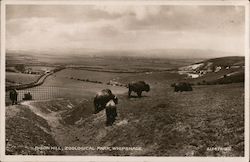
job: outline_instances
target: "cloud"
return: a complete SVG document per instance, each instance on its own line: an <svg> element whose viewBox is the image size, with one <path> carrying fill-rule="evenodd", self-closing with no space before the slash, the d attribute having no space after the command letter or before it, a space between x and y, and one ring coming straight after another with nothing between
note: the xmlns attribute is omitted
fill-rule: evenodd
<svg viewBox="0 0 250 162"><path fill-rule="evenodd" d="M132 15L135 16L136 19L141 20L146 19L148 16L153 15L158 15L160 11L161 6L145 6L139 5L141 6L96 6L93 8L102 11L104 11L110 14L114 15L114 14L122 16Z"/></svg>
<svg viewBox="0 0 250 162"><path fill-rule="evenodd" d="M244 8L235 6L98 6L66 6L62 5L58 6L38 6L40 5L30 6L12 5L7 7L7 18L6 22L7 32L7 49L12 50L38 50L49 49L52 51L73 51L76 49L90 49L135 50L166 49L172 48L206 49L242 53L244 48Z"/></svg>
<svg viewBox="0 0 250 162"><path fill-rule="evenodd" d="M86 22L87 21L93 21L101 19L113 19L120 15L110 14L109 13L101 10L95 9L94 6L86 5L83 6L79 5L9 5L11 6L7 6L7 20L19 18L21 19L24 18L29 18L33 17L40 18L54 18L65 23L74 23L82 21Z"/></svg>
<svg viewBox="0 0 250 162"><path fill-rule="evenodd" d="M127 27L131 30L143 30L147 29L164 30L170 30L174 31L176 30L183 31L181 30L188 31L217 32L225 33L229 31L226 30L230 30L229 32L233 34L235 33L242 32L242 28L244 27L244 12L243 8L236 7L232 6L227 7L223 7L195 6L162 6L158 12L158 14L149 14L146 19L138 19L132 16L127 16L124 21L126 22Z"/></svg>

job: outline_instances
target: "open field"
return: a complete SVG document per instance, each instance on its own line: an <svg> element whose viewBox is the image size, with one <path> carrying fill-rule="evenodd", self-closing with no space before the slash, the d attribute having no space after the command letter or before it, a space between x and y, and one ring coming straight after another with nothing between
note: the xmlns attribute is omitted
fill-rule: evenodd
<svg viewBox="0 0 250 162"><path fill-rule="evenodd" d="M72 78L83 79L87 79L96 81L100 81L104 83L108 83L111 80L119 80L120 77L132 76L136 77L135 76L139 74L124 73L120 73L104 72L90 71L86 70L70 69L66 69L57 73L56 76L62 78Z"/></svg>
<svg viewBox="0 0 250 162"><path fill-rule="evenodd" d="M31 71L39 71L43 72L55 69L55 67L51 66L28 66L26 67L31 69Z"/></svg>
<svg viewBox="0 0 250 162"><path fill-rule="evenodd" d="M40 77L40 75L30 74L15 73L13 72L6 72L6 83L7 81L6 85L8 86L9 85L15 85L26 84L34 82Z"/></svg>
<svg viewBox="0 0 250 162"><path fill-rule="evenodd" d="M20 100L23 93L30 92L33 96L34 101L22 101L19 105L11 106L7 106L6 113L6 137L9 141L6 149L8 154L56 154L79 155L108 155L161 156L243 156L244 152L244 83L237 83L221 85L207 85L193 86L193 91L178 93L170 85L175 82L181 81L186 77L173 71L157 71L134 73L116 73L75 69L69 68L50 75L41 86L33 88L18 91ZM105 127L105 110L97 114L93 114L93 98L95 93L106 88L111 89L113 93L117 95L119 99L118 107L118 118L113 126L109 127ZM141 99L134 97L128 99L127 94L128 89L124 87L114 86L104 84L111 80L114 80L120 83L127 84L132 81L143 80L151 85L149 93L143 92ZM77 147L91 146L95 148L99 146L114 147L140 147L141 149L136 151L102 150L87 150L75 151L65 150L66 147ZM52 150L45 152L36 152L32 148L42 145L59 146L65 149L60 151ZM103 84L90 83L72 79L73 78L101 81ZM211 150L214 148L227 148L227 150L221 151ZM22 132L22 140L20 140L18 132ZM114 65L114 71L118 66ZM135 67L128 67L134 70ZM32 134L28 135L31 130Z"/></svg>
<svg viewBox="0 0 250 162"><path fill-rule="evenodd" d="M123 87L118 87L105 84L98 84L86 82L75 80L70 79L73 75L73 77L82 78L89 78L103 82L108 81L115 77L115 74L103 73L104 74L100 76L101 72L91 72L82 70L78 70L66 69L51 75L46 79L45 83L40 86L26 89L22 90L18 90L19 95L18 96L18 101L21 101L24 96L24 94L30 92L35 100L45 100L59 98L81 98L92 99L97 91L107 88L111 89L115 94L119 94L123 93L127 91L127 88ZM8 105L11 103L9 98L8 97L8 91L6 94L6 104ZM28 75L30 74L26 74L24 75ZM110 75L105 75L108 74ZM106 77L101 77L104 76Z"/></svg>
<svg viewBox="0 0 250 162"><path fill-rule="evenodd" d="M66 65L70 67L86 67L90 68L92 67L96 67L100 69L111 70L133 70L142 71L155 69L158 70L166 70L175 68L197 62L202 60L201 58L197 59L198 58L190 59L167 59L169 58L164 59L160 58L144 57L132 57L137 53L130 53L130 56L125 56L127 55L121 56L114 55L100 56L76 55L72 54L69 56L62 55L62 56L58 55L44 54L34 57L34 53L7 53L6 60L6 67L10 67L14 65L22 63L26 65L35 66L45 66L47 67L59 65Z"/></svg>

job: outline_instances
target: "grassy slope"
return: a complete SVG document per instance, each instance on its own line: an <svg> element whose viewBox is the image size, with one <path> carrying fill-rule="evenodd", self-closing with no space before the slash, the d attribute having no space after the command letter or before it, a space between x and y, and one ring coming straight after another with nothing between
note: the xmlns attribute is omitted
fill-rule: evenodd
<svg viewBox="0 0 250 162"><path fill-rule="evenodd" d="M230 69L226 70L225 68L229 66L230 67L235 65L240 66L244 66L244 57L240 57L233 56L229 57L224 57L211 59L200 62L198 63L204 63L204 66L197 68L200 70L206 70L208 62L209 63L214 63L210 66L221 66L222 68L223 69L217 72L211 72L204 75L200 77L193 79L188 79L189 82L196 84L204 83L204 81L213 84L219 84L219 82L223 83L224 84L230 82L228 83L237 82L244 82L244 71L245 69L241 67L240 68ZM235 75L229 76L226 78L222 79L220 78L227 74L233 73L236 72L238 73Z"/></svg>
<svg viewBox="0 0 250 162"><path fill-rule="evenodd" d="M6 140L9 142L6 142L6 154L9 155L59 155L64 153L60 151L42 150L35 150L36 146L40 147L41 146L58 146L51 134L51 130L46 120L35 114L29 109L25 106L18 105L20 106L11 106L7 107L6 112Z"/></svg>
<svg viewBox="0 0 250 162"><path fill-rule="evenodd" d="M240 66L244 65L244 61L245 57L237 56L232 56L228 57L222 57L210 59L204 61L198 62L201 63L205 63L205 66L208 62L212 62L214 66L221 66L223 67L235 65L242 65Z"/></svg>
<svg viewBox="0 0 250 162"><path fill-rule="evenodd" d="M111 129L104 129L105 116L97 116L101 119L90 118L79 124L84 134L78 138L86 145L97 146L142 146L143 152L119 152L120 155L155 155L178 156L192 155L199 156L242 156L244 145L244 120L243 89L241 84L229 85L225 85L208 86L194 88L194 92L184 93L175 93L170 89L163 89L166 91L156 91L157 89L146 97L139 99L132 99L128 100L125 96L121 96L121 101L119 105L119 119L116 125ZM228 147L232 147L232 152L211 152L205 150L209 147ZM99 154L117 155L116 151L111 152L107 151L105 152L95 152Z"/></svg>
<svg viewBox="0 0 250 162"><path fill-rule="evenodd" d="M61 132L58 137L60 145L67 146L139 146L144 149L141 151L66 151L66 154L89 155L143 155L147 156L151 155L180 156L242 156L244 145L244 91L243 84L200 86L194 87L194 92L175 93L169 85L172 81L167 78L177 78L176 74L172 74L162 73L161 75L155 74L152 76L144 75L136 78L145 80L151 84L152 90L141 98L134 98L128 99L126 95L119 95L119 103L118 107L119 117L114 126L110 127L105 127L105 113L102 112L96 115L90 115L92 108L90 101L79 104L72 110L61 113L64 124L64 133ZM230 152L205 151L209 147L233 147ZM124 78L123 82L128 81L133 78ZM75 119L70 120L69 116Z"/></svg>
<svg viewBox="0 0 250 162"><path fill-rule="evenodd" d="M226 57L216 58L208 60L206 61L211 62L213 62L215 66L225 66L240 65L244 65L244 59L246 58L242 57L233 56L231 57Z"/></svg>
<svg viewBox="0 0 250 162"><path fill-rule="evenodd" d="M244 69L233 69L227 70L223 69L216 73L212 72L213 73L207 73L207 74L197 78L191 79L192 78L186 79L191 83L197 84L199 83L203 83L204 81L212 83L217 83L221 80L223 76L231 73L237 72L237 74L235 75L229 76L223 80L230 80L231 78L232 82L243 82L244 80Z"/></svg>

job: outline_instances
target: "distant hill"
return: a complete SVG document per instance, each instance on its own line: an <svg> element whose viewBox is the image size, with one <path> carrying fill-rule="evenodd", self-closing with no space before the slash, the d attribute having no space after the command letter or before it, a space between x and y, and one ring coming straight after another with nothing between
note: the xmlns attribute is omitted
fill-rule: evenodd
<svg viewBox="0 0 250 162"><path fill-rule="evenodd" d="M101 49L103 50L96 49L78 48L71 51L72 52L61 50L56 50L49 49L29 51L25 50L6 50L7 52L7 56L18 56L22 55L39 57L44 58L42 57L55 58L76 57L104 57L108 56L117 57L124 57L122 56L131 57L135 57L154 58L158 58L179 59L208 59L218 57L230 56L241 55L240 53L233 53L213 50L191 49L181 49L177 48L163 49L140 50L129 50L131 49L123 50L115 50Z"/></svg>
<svg viewBox="0 0 250 162"><path fill-rule="evenodd" d="M237 65L242 66L244 66L245 57L235 56L231 56L229 57L225 57L215 58L204 61L205 64L212 63L213 66L219 66L224 67Z"/></svg>
<svg viewBox="0 0 250 162"><path fill-rule="evenodd" d="M244 82L244 76L245 62L244 64L245 59L244 57L234 56L229 56L231 57L226 57L216 58L205 60L197 63L182 67L179 68L179 73L187 75L187 80L195 84L223 84L239 82Z"/></svg>

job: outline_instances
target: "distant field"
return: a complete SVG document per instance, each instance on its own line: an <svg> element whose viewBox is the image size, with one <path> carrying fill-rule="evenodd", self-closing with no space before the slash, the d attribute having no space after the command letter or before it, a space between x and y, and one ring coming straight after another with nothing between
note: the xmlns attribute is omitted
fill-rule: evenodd
<svg viewBox="0 0 250 162"><path fill-rule="evenodd" d="M42 74L47 71L55 69L55 67L53 66L42 66L36 65L38 66L32 65L34 66L30 65L26 65L25 63L25 69L31 71L29 72L34 72ZM14 65L10 66L7 66L6 68L6 72L16 72L18 73L21 72L17 70Z"/></svg>
<svg viewBox="0 0 250 162"><path fill-rule="evenodd" d="M111 89L115 94L127 93L127 88L108 85L106 84L99 84L79 81L70 79L70 76L81 78L81 76L84 76L89 78L91 76L91 72L79 70L70 70L66 69L52 75L48 77L42 85L37 87L25 89L26 90L18 90L19 94L18 96L18 100L22 100L23 96L24 98L24 93L30 92L35 100L45 100L59 98L71 98L92 99L97 92L102 90L103 89L107 88ZM98 73L98 72L94 74L92 79L105 79L105 78L101 77ZM112 78L115 77L111 74L110 76L106 76L106 82L107 81Z"/></svg>
<svg viewBox="0 0 250 162"><path fill-rule="evenodd" d="M119 73L103 72L89 71L85 70L71 69L66 69L54 74L58 77L63 78L72 78L70 77L81 79L87 79L96 81L100 81L104 83L106 83L110 81L111 80L117 80L122 77L135 76L139 74L123 73Z"/></svg>
<svg viewBox="0 0 250 162"><path fill-rule="evenodd" d="M33 70L42 70L43 71L55 69L55 67L51 66L27 66L27 68L31 68Z"/></svg>
<svg viewBox="0 0 250 162"><path fill-rule="evenodd" d="M6 72L6 85L14 85L25 84L34 82L38 79L40 75L28 74L17 73L11 72Z"/></svg>
<svg viewBox="0 0 250 162"><path fill-rule="evenodd" d="M89 66L100 67L106 69L113 69L126 70L130 69L139 70L150 70L154 69L161 70L165 70L191 64L203 59L181 59L161 58L141 57L121 56L117 55L109 56L89 56L73 55L73 54L68 57L63 55L62 56L58 55L45 54L41 55L33 55L32 53L28 54L7 53L6 58L6 62L7 66L11 66L14 64L18 64L22 63L26 65L34 65L47 66L64 65L85 66Z"/></svg>
<svg viewBox="0 0 250 162"><path fill-rule="evenodd" d="M26 66L26 67L31 69L33 71L38 71L43 72L55 69L55 67L49 66Z"/></svg>
<svg viewBox="0 0 250 162"><path fill-rule="evenodd" d="M193 79L186 79L190 82L196 84L203 83L204 81L207 82L211 82L211 83L216 81L222 78L224 75L229 74L235 74L231 76L226 77L228 78L226 79L233 79L233 77L234 77L240 81L237 82L243 82L244 80L244 69L231 69L229 70L222 70L216 73L209 73L203 76Z"/></svg>

